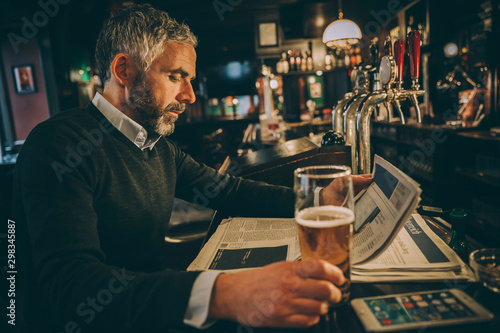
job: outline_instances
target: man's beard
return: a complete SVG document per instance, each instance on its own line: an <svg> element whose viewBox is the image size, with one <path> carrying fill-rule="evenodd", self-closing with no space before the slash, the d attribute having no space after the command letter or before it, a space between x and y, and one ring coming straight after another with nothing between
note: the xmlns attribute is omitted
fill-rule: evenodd
<svg viewBox="0 0 500 333"><path fill-rule="evenodd" d="M184 111L186 105L177 103L172 103L162 110L158 105L152 93L152 86L147 82L144 74L140 72L135 79L133 88L131 90L129 99L130 105L134 111L136 111L140 117L142 123L141 124L149 134L156 133L163 136L167 136L173 133L175 128L175 122L177 117L167 114L169 111Z"/></svg>

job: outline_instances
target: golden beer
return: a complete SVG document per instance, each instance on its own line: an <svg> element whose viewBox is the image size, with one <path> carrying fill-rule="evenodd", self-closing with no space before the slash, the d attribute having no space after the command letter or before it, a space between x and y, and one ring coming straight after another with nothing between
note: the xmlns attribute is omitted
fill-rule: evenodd
<svg viewBox="0 0 500 333"><path fill-rule="evenodd" d="M345 284L339 287L342 293L342 301L338 304L344 304L349 299L350 293L350 254L352 246L352 239L354 216L353 211L344 207L332 206L319 206L304 209L298 212L296 218L300 246L302 259L310 258L326 260L332 264L338 266L342 271L346 279Z"/></svg>

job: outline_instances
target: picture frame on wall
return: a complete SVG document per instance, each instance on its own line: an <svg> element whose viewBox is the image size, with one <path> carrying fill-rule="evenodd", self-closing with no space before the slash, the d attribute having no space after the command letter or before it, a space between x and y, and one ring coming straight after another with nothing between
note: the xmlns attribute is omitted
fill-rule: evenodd
<svg viewBox="0 0 500 333"><path fill-rule="evenodd" d="M36 84L33 65L21 65L12 67L15 87L16 93L21 94L28 94L36 92Z"/></svg>
<svg viewBox="0 0 500 333"><path fill-rule="evenodd" d="M259 47L275 47L279 45L278 40L278 24L275 20L270 22L262 22L258 24L258 37Z"/></svg>

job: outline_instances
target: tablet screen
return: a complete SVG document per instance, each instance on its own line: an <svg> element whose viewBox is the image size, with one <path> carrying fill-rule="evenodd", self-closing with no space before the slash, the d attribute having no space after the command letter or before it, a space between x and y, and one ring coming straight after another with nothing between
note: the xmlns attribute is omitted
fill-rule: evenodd
<svg viewBox="0 0 500 333"><path fill-rule="evenodd" d="M439 320L448 320L452 319L478 317L478 316L451 293L444 291L440 292L435 292L404 296L398 296L394 297L365 299L365 302L381 326L387 326Z"/></svg>

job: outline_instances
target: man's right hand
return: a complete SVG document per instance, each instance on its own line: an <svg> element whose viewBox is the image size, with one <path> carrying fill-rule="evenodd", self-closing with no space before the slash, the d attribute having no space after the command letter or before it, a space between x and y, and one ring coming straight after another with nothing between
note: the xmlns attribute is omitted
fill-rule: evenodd
<svg viewBox="0 0 500 333"><path fill-rule="evenodd" d="M234 320L249 326L291 327L302 328L311 326L319 322L320 316L328 312L329 303L338 303L341 299L341 292L336 286L342 285L345 281L342 271L337 267L323 260L306 260L294 262L279 262L259 268L232 274L220 274L215 283L210 303L209 317L213 318Z"/></svg>

